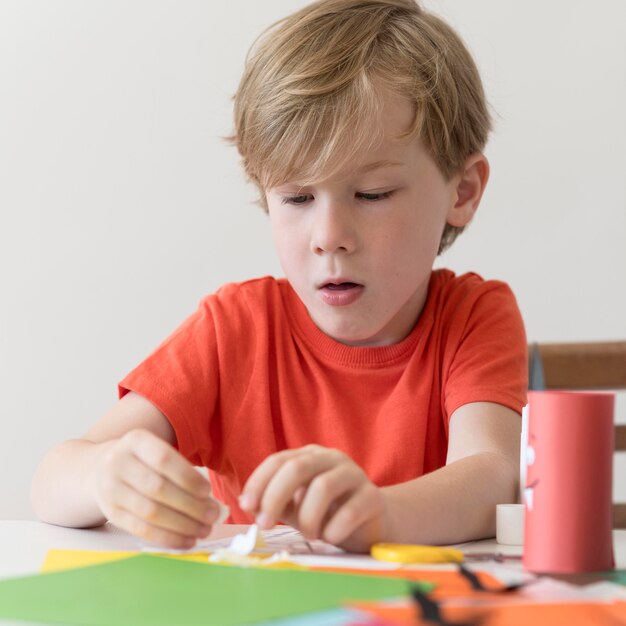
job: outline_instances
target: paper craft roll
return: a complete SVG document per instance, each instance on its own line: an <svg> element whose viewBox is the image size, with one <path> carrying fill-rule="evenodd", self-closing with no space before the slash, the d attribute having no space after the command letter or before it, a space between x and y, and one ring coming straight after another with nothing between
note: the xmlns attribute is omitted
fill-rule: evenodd
<svg viewBox="0 0 626 626"><path fill-rule="evenodd" d="M614 567L612 536L612 469L614 442L614 395L609 393L549 391L529 392L529 423L525 501L525 544L523 562L526 569L538 573L575 573L607 570Z"/></svg>

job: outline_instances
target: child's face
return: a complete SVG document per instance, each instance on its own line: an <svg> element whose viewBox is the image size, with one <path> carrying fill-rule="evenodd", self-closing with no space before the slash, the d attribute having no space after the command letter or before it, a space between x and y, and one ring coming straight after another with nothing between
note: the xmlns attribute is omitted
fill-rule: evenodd
<svg viewBox="0 0 626 626"><path fill-rule="evenodd" d="M300 186L296 180L267 190L266 195L273 234L280 262L287 278L303 302L316 325L325 333L339 342L357 346L379 346L393 344L405 338L414 326L426 299L429 279L444 227L457 199L458 180L446 181L419 138L397 139L409 126L413 118L412 106L402 98L389 96L384 100L384 136L380 145L359 155L349 170L307 186Z"/></svg>

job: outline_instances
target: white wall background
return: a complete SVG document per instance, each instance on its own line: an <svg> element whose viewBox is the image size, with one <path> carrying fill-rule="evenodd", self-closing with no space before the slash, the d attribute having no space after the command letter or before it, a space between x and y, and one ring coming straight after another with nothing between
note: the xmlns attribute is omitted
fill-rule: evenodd
<svg viewBox="0 0 626 626"><path fill-rule="evenodd" d="M306 3L301 0L239 0L232 2L161 0L0 0L0 390L2 429L0 439L0 518L31 517L27 491L36 463L53 443L79 435L116 401L116 383L194 309L200 297L226 282L269 273L280 274L264 214L251 204L255 193L239 172L236 152L219 138L231 132L231 101L248 47L263 27ZM439 264L507 280L517 293L531 340L613 339L626 337L626 115L626 4L618 0L527 0L425 0L428 7L444 16L460 31L477 58L497 120L488 152L492 166L491 182L476 220Z"/></svg>

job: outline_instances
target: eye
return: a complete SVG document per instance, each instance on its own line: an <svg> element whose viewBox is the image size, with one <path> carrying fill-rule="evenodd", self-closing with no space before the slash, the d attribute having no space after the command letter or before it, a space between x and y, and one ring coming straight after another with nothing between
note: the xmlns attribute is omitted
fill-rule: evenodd
<svg viewBox="0 0 626 626"><path fill-rule="evenodd" d="M303 194L299 195L291 196L286 196L282 198L282 204L286 204L301 205L306 203L311 197L309 194Z"/></svg>
<svg viewBox="0 0 626 626"><path fill-rule="evenodd" d="M387 199L393 195L394 191L389 191L385 192L379 193L374 193L360 192L355 195L362 200L368 201L372 201L373 202L382 200Z"/></svg>

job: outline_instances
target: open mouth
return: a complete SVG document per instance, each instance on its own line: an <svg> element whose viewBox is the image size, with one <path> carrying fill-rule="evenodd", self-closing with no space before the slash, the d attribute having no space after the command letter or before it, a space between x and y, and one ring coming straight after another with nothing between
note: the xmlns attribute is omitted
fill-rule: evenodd
<svg viewBox="0 0 626 626"><path fill-rule="evenodd" d="M322 301L327 305L334 307L340 307L352 304L361 298L364 291L364 285L350 281L342 281L340 278L338 282L334 282L330 281L319 286L319 295Z"/></svg>
<svg viewBox="0 0 626 626"><path fill-rule="evenodd" d="M341 283L327 283L322 286L323 289L328 289L332 291L341 291L350 289L361 286L359 284L351 282L343 282Z"/></svg>

